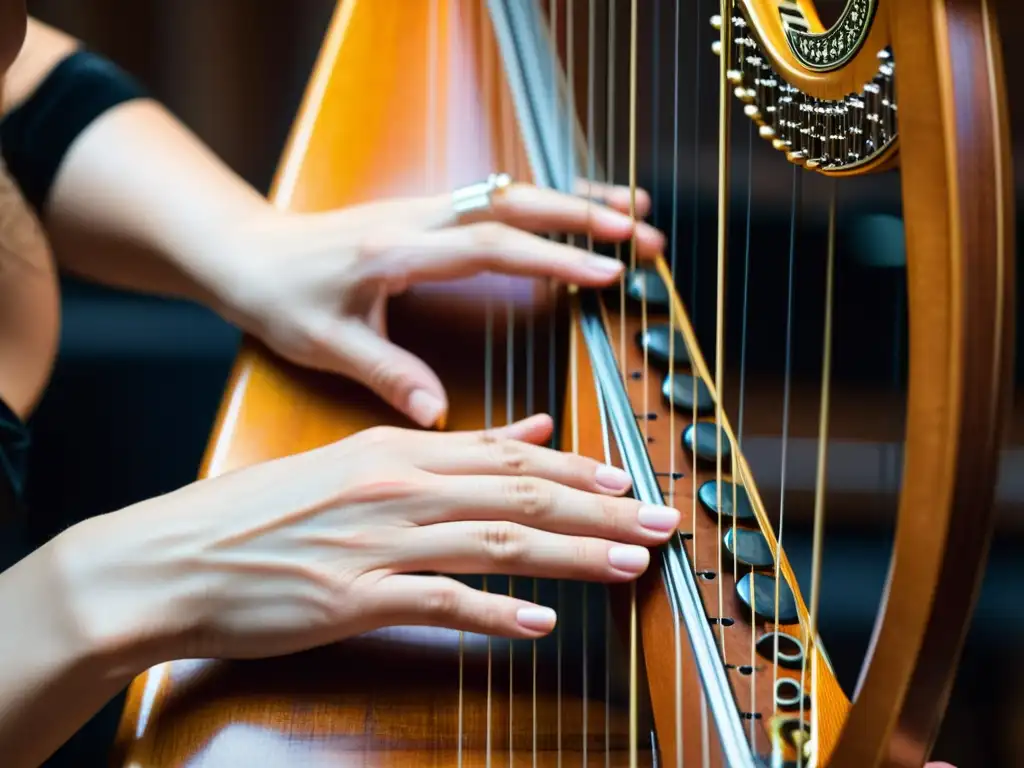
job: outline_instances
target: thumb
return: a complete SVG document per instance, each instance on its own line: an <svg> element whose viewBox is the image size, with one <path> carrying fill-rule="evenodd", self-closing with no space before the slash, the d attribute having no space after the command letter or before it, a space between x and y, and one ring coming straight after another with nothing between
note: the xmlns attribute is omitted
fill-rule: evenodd
<svg viewBox="0 0 1024 768"><path fill-rule="evenodd" d="M432 369L422 360L361 323L345 323L338 331L332 352L337 355L340 371L366 386L396 409L423 427L443 429L447 418L448 402L444 387Z"/></svg>

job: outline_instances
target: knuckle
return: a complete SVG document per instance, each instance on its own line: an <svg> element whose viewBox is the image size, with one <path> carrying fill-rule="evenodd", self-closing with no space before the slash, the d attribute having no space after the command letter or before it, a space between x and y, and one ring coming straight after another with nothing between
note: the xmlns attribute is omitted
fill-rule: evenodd
<svg viewBox="0 0 1024 768"><path fill-rule="evenodd" d="M501 631L507 624L506 617L503 611L492 605L488 605L479 609L478 614L479 621L482 627L488 631L494 633Z"/></svg>
<svg viewBox="0 0 1024 768"><path fill-rule="evenodd" d="M439 618L446 618L454 616L458 613L460 602L459 595L453 585L441 584L429 588L423 596L421 606L426 615Z"/></svg>
<svg viewBox="0 0 1024 768"><path fill-rule="evenodd" d="M541 482L533 478L519 478L509 483L509 503L528 519L533 519L547 516L552 512L553 506L552 494Z"/></svg>
<svg viewBox="0 0 1024 768"><path fill-rule="evenodd" d="M524 553L524 544L520 528L514 524L505 522L486 524L481 530L480 541L485 557L491 562L501 565L515 563L521 559Z"/></svg>
<svg viewBox="0 0 1024 768"><path fill-rule="evenodd" d="M600 529L615 534L632 533L636 526L637 503L630 499L621 499L595 495L591 497L595 506L596 522Z"/></svg>
<svg viewBox="0 0 1024 768"><path fill-rule="evenodd" d="M606 558L600 556L595 547L587 539L575 538L570 546L568 555L571 567L576 571L585 572L595 570L605 570Z"/></svg>
<svg viewBox="0 0 1024 768"><path fill-rule="evenodd" d="M523 445L513 440L496 440L491 448L496 455L496 461L500 469L512 475L523 475L527 467L527 461L526 452Z"/></svg>
<svg viewBox="0 0 1024 768"><path fill-rule="evenodd" d="M404 400L413 389L413 385L403 371L397 370L393 360L379 360L372 365L366 375L366 384L374 391L394 400Z"/></svg>
<svg viewBox="0 0 1024 768"><path fill-rule="evenodd" d="M392 426L374 426L363 431L360 435L367 448L381 448L393 446L397 443L401 436L403 430Z"/></svg>
<svg viewBox="0 0 1024 768"><path fill-rule="evenodd" d="M483 222L470 226L471 237L475 246L483 251L492 251L507 245L514 234L513 229L499 222Z"/></svg>
<svg viewBox="0 0 1024 768"><path fill-rule="evenodd" d="M355 246L356 261L360 263L372 262L380 258L391 249L392 244L389 236L378 233L372 233L361 236Z"/></svg>

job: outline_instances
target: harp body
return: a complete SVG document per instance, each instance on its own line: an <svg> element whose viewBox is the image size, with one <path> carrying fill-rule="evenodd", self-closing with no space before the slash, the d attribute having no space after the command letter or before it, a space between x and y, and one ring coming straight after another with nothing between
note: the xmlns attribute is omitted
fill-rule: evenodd
<svg viewBox="0 0 1024 768"><path fill-rule="evenodd" d="M467 284L425 286L393 304L389 334L436 369L450 394L449 430L476 429L533 411L555 411L562 446L603 460L609 420L621 419L611 454L684 511L680 540L657 557L635 588L613 588L607 605L596 586L541 584L538 589L562 608L559 633L534 645L414 628L395 628L295 657L259 662L180 661L154 668L133 683L117 740L114 763L125 766L430 765L756 765L754 755L813 766L921 766L938 729L991 534L994 470L1007 397L1012 303L1011 180L997 33L984 0L851 0L835 29L825 31L809 0L741 0L718 49L727 81L725 115L738 104L768 142L804 168L838 177L898 167L903 179L911 338L904 477L894 562L868 665L853 703L843 693L818 642L807 642L810 612L783 551L769 569L743 569L722 558L722 521L694 502L694 493L718 478L718 468L678 447L691 412L667 409L659 376L636 375L652 365L635 338L648 328L673 321L686 339L692 372L715 396L716 371L699 350L684 306L675 294L670 312L618 301L615 289L600 302L529 280L486 277ZM583 0L560 0L534 18L558 29L559 87L536 93L538 62L511 31L526 0L340 0L275 179L272 199L281 208L310 211L452 189L505 169L519 179L565 187L572 172L586 176L587 92L568 34L584 40ZM326 444L378 424L409 426L367 391L349 382L295 369L247 339L238 357L200 474L208 476ZM898 69L890 85L900 110L873 151L848 164L825 150L838 122L787 120L771 115L779 94L761 83L771 73L798 91L803 105L844 105L878 78L882 50L890 51ZM780 623L754 614L737 583L776 572L793 597L796 619ZM766 512L726 412L721 421L734 458L724 462L723 480L742 479L756 516L745 524L778 550ZM831 61L813 63L812 49L855 15L867 12L855 44ZM763 647L776 639L785 655L803 649L807 664L780 666ZM751 70L733 44L748 35L762 61ZM631 461L625 433L641 437L647 469ZM493 295L493 346L486 346L484 295ZM629 0L619 0L620 34L629 34ZM577 114L573 122L541 109L550 102ZM671 283L667 257L654 266L661 280ZM510 587L529 597L533 580L517 580ZM486 588L508 590L509 580L491 579ZM683 614L687 584L698 598ZM814 743L802 759L806 731Z"/></svg>

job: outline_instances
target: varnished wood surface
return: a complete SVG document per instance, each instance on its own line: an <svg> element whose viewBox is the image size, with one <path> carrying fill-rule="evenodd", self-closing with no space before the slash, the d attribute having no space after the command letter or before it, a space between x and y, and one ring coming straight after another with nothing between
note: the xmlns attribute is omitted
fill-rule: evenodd
<svg viewBox="0 0 1024 768"><path fill-rule="evenodd" d="M1009 209L1003 119L993 102L1000 88L984 2L932 0L884 5L901 63L901 131L919 143L904 159L912 343L905 482L888 603L864 686L851 709L821 655L813 655L817 685L806 715L817 720L819 754L844 768L920 765L942 711L991 526L990 502L998 427L1004 410L1012 302L1009 290L1010 229L1001 219ZM454 634L442 643L397 630L289 659L249 663L177 662L151 671L132 684L114 759L123 766L336 764L341 761L372 765L452 765L458 760L458 701L462 690L463 765L482 764L499 754L514 764L532 765L535 738L538 764L587 763L628 765L630 721L620 693L583 696L545 657L522 678L523 653L518 653L510 698L503 655L467 649L462 687ZM507 99L480 3L469 0L343 0L335 16L278 176L273 199L282 207L311 211L380 197L445 189L479 179L496 168L522 166L522 147L508 136ZM203 467L204 476L322 445L375 424L403 422L375 398L351 383L296 370L247 341L236 366ZM679 742L688 764L703 752L699 686L685 637L678 644L664 586L655 569L638 586L641 710L634 734L642 760L649 760L648 708L657 728L662 763L674 764ZM393 335L437 369L451 396L450 429L478 428L485 422L483 346L477 288L462 286L412 295L392 316ZM577 327L557 347L556 393L548 393L543 365L536 370L536 402L555 396L562 424L562 446L603 459L596 395L578 335L575 362L569 352ZM747 620L733 589L733 570L718 565L720 530L700 508L682 522L689 556L716 576L699 581L707 615L729 613L736 622L723 633L726 661L749 661L750 640L768 627ZM764 752L772 707L769 674L754 661L753 674L728 669L738 705L753 715L752 740ZM657 377L628 381L633 405L646 401L662 418L648 424L655 467L668 467L668 449L687 421L684 415L670 435ZM700 482L713 476L677 449L676 504L686 510L694 476ZM628 591L613 589L616 640L629 646ZM525 413L524 365L516 365L515 413ZM494 402L505 403L503 368L495 370ZM981 146L980 171L967 174L964 159ZM502 312L498 312L496 360L504 359ZM675 669L683 671L682 708L676 706ZM567 368L578 365L579 388L567 389ZM547 361L546 334L538 333L537 361ZM981 135L968 139L968 123L981 116ZM964 66L954 89L948 58ZM620 654L613 677L630 682ZM962 82L971 76L990 90L964 89ZM759 499L748 468L740 459L750 494ZM936 586L953 599L941 604L933 600ZM536 295L525 281L517 281L522 297ZM758 502L763 527L771 539L766 510ZM922 25L932 32L916 39L910 31ZM613 338L619 323L613 311L608 327ZM781 573L796 587L784 556ZM635 332L639 318L629 315L628 333ZM803 622L808 611L797 591Z"/></svg>
<svg viewBox="0 0 1024 768"><path fill-rule="evenodd" d="M905 469L892 568L868 667L837 747L835 765L852 768L868 765L917 766L925 760L938 731L982 574L995 520L993 497L998 456L1009 411L1013 329L1013 227L1006 221L1014 209L999 36L989 4L983 0L904 0L886 5L899 67L897 90L901 124L901 175L906 233L910 329L910 354Z"/></svg>

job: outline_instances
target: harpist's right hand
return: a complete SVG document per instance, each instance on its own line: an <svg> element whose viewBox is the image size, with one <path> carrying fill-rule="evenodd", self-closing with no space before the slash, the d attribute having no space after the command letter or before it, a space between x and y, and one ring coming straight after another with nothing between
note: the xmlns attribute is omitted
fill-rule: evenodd
<svg viewBox="0 0 1024 768"><path fill-rule="evenodd" d="M666 541L679 524L676 510L646 507L625 495L630 483L625 473L582 457L539 447L551 436L552 420L543 414L492 432L444 433L376 428L320 449L196 483L174 493L87 522L68 531L57 552L73 618L98 646L126 644L153 649L147 664L174 658L245 658L293 653L387 625L429 625L529 639L548 633L557 621L553 611L506 595L481 592L434 573L501 574L615 582L634 579L648 567L649 547Z"/></svg>

